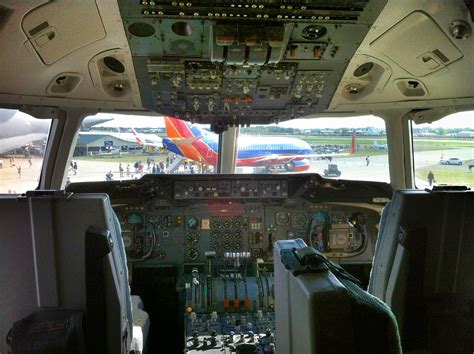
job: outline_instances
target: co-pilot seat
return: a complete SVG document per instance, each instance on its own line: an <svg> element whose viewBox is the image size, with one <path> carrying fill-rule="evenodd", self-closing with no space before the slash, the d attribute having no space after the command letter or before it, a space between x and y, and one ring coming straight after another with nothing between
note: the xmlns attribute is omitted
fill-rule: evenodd
<svg viewBox="0 0 474 354"><path fill-rule="evenodd" d="M120 233L120 226L111 206L107 194L76 194L67 196L62 192L44 191L35 191L21 197L6 195L0 197L0 236L3 244L0 250L0 310L0 352L7 352L9 348L4 339L14 323L39 310L63 309L74 310L84 313L86 352L125 353L132 351L143 352L149 327L149 320L140 299L131 297L128 281L128 273L124 248ZM110 242L110 250L98 264L102 264L104 272L102 281L90 282L85 274L96 276L93 266L87 264L86 237L99 237L101 232ZM88 311L102 301L102 310L98 310L103 316L104 324L91 323L100 332L96 335L90 331L90 320L97 317L96 308L92 311Z"/></svg>
<svg viewBox="0 0 474 354"><path fill-rule="evenodd" d="M446 190L450 187L439 187L433 191L413 190L401 190L394 192L393 198L383 211L368 291L388 304L397 318L404 352L457 353L473 352L474 346L474 269L473 265L474 249L474 191L466 190Z"/></svg>

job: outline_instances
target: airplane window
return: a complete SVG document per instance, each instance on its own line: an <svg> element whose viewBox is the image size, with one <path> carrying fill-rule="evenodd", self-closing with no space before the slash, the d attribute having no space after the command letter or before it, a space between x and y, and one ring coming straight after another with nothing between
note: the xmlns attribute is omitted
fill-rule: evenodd
<svg viewBox="0 0 474 354"><path fill-rule="evenodd" d="M236 173L317 173L326 177L356 180L364 180L389 182L388 153L384 121L380 118L371 116L344 118L323 118L301 119L283 122L277 125L263 125L241 128L238 143L238 155ZM255 148L248 149L248 145Z"/></svg>
<svg viewBox="0 0 474 354"><path fill-rule="evenodd" d="M415 183L418 188L430 188L435 185L465 185L469 187L474 187L474 111L456 113L443 118L430 124L412 124L414 153Z"/></svg>
<svg viewBox="0 0 474 354"><path fill-rule="evenodd" d="M72 157L67 168L68 182L139 179L145 174L215 173L218 154L218 135L210 131L207 126L199 125L167 117L152 117L121 115L99 114L85 119L80 129ZM240 129L237 145L236 173L288 173L315 172L327 177L357 180L389 181L387 147L384 121L376 116L345 118L320 118L295 120L277 125L255 126Z"/></svg>
<svg viewBox="0 0 474 354"><path fill-rule="evenodd" d="M46 145L51 124L51 120L33 118L27 114L16 110L0 109L0 193L11 194L19 194L29 190L37 188L41 172Z"/></svg>
<svg viewBox="0 0 474 354"><path fill-rule="evenodd" d="M77 137L73 153L67 167L67 183L72 182L139 179L146 174L171 174L214 173L216 169L218 146L218 135L209 131L208 126L192 125L183 121L171 118L159 116L141 116L110 114L98 114L84 119Z"/></svg>

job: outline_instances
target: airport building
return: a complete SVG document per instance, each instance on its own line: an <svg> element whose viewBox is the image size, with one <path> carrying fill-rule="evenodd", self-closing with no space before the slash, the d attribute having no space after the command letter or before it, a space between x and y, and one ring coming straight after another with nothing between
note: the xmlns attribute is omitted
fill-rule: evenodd
<svg viewBox="0 0 474 354"><path fill-rule="evenodd" d="M94 132L80 132L74 152L74 156L79 156L92 155L114 151L129 152L137 152L142 151L142 146L134 141L133 133L110 133L106 132L102 133Z"/></svg>

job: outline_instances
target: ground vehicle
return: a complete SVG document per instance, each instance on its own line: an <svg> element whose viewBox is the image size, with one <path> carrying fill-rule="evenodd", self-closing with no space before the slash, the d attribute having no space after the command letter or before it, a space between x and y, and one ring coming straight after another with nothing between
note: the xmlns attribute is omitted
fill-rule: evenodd
<svg viewBox="0 0 474 354"><path fill-rule="evenodd" d="M463 163L461 159L457 158L450 158L446 160L441 160L440 163L442 165L457 165L461 166Z"/></svg>
<svg viewBox="0 0 474 354"><path fill-rule="evenodd" d="M420 2L408 1L350 1L354 6L344 7L347 1L340 1L329 9L313 8L301 3L297 9L287 2L266 3L245 1L232 8L227 1L172 4L150 1L99 1L66 2L58 1L45 3L2 1L0 40L2 44L0 76L0 102L2 107L20 109L35 117L53 118L45 165L41 168L39 189L62 189L67 181L66 171L81 119L98 111L153 115L166 114L212 126L212 130L220 133L221 151L217 171L227 175L234 172L237 126L267 124L309 116L337 118L371 113L383 119L388 145L387 164L377 166L389 175L390 189L415 189L416 181L411 143L412 122L433 122L455 111L470 111L474 106L472 82L462 79L472 72L472 3L467 1ZM222 235L213 245L223 254L225 249L239 248L271 263L271 249L274 239L304 235L309 216L327 208L344 231L340 237L341 244L347 246L346 232L351 226L343 221L358 211L361 204L371 207L363 210L370 220L370 246L375 242L378 213L389 197L388 185L365 182L340 184L313 176L279 176L274 178L208 175L198 178L149 176L138 183L126 182L71 184L70 188L109 193L121 218L130 258L135 259L148 231L153 232L155 223L162 242L150 259L132 264L132 290L146 289L150 294L151 321L160 324L153 333L154 347L159 347L162 340L170 340L177 347L183 343L182 327L183 307L178 302L175 285L191 275L182 271L197 263L203 269L205 252L211 245L211 223L218 214L216 230ZM344 258L368 278L373 248L365 247L366 252ZM244 218L248 226L244 231L252 241L252 247L240 241L235 225L242 225ZM241 214L224 218L229 199ZM281 194L289 180L295 194L290 198ZM377 163L372 155L371 165L353 165L368 172ZM11 181L19 180L14 168L4 170L13 171ZM368 198L361 185L374 193ZM225 283L218 278L219 290ZM317 214L325 222L325 213ZM336 202L349 205L332 206Z"/></svg>
<svg viewBox="0 0 474 354"><path fill-rule="evenodd" d="M328 164L328 168L324 170L324 176L333 177L339 177L341 176L341 172L342 171L338 170L338 166L335 164Z"/></svg>

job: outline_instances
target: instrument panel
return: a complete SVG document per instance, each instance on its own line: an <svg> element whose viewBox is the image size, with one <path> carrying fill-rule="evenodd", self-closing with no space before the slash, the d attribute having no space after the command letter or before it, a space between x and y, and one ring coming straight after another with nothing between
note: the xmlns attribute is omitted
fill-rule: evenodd
<svg viewBox="0 0 474 354"><path fill-rule="evenodd" d="M381 205L357 202L357 182L325 180L319 176L254 177L235 176L215 177L148 177L138 181L123 182L115 187L115 192L109 194L121 224L124 242L130 262L142 261L158 265L180 265L188 263L205 263L211 257L216 263L223 263L226 254L247 252L253 261L272 262L273 245L276 240L301 238L329 257L339 259L343 262L370 262L373 254ZM376 200L386 200L390 189L375 183ZM339 200L343 194L347 195L345 203ZM364 195L365 200L370 199L370 195Z"/></svg>

